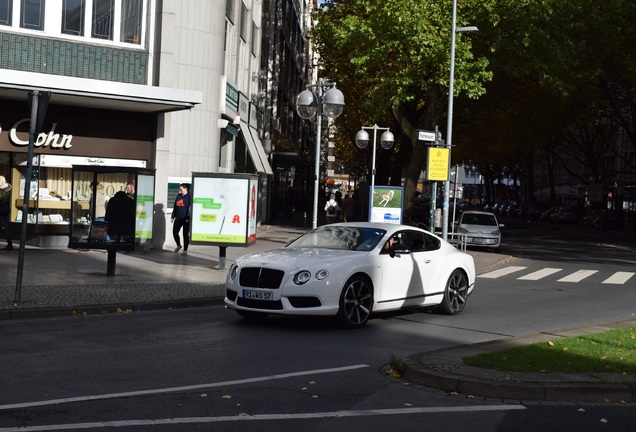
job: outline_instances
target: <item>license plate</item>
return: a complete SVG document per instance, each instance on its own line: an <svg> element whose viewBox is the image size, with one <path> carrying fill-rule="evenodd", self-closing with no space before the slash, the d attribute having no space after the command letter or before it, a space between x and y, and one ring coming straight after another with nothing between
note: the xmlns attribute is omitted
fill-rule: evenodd
<svg viewBox="0 0 636 432"><path fill-rule="evenodd" d="M243 298L259 300L272 300L273 298L272 292L259 291L249 290L245 290L244 288L243 293Z"/></svg>
<svg viewBox="0 0 636 432"><path fill-rule="evenodd" d="M488 239L478 238L472 238L472 243L477 243L481 244L488 243Z"/></svg>

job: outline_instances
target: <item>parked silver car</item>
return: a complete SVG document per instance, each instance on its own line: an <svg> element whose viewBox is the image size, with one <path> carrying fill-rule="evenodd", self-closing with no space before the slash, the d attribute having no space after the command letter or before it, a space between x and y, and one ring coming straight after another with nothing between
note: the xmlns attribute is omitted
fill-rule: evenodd
<svg viewBox="0 0 636 432"><path fill-rule="evenodd" d="M478 211L466 211L461 214L457 224L457 232L465 237L467 246L474 247L488 248L498 252L501 244L501 229L504 225L498 223L497 217L494 213Z"/></svg>

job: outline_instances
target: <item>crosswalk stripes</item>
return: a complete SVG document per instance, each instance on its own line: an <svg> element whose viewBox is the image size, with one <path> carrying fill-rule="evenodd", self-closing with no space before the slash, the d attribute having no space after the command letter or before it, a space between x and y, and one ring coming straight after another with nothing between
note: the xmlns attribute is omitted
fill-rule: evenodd
<svg viewBox="0 0 636 432"><path fill-rule="evenodd" d="M579 282L584 279L598 272L598 270L579 270L569 275L558 280L558 282Z"/></svg>
<svg viewBox="0 0 636 432"><path fill-rule="evenodd" d="M510 266L479 275L476 277L487 279L495 279L514 274L517 280L536 281L549 277L563 271L561 268L554 268L548 267L518 276L522 271L528 268L524 266ZM560 278L556 282L573 283L580 282L593 275L597 274L599 270L581 269ZM602 284L622 285L628 282L636 273L634 272L617 271L602 281Z"/></svg>
<svg viewBox="0 0 636 432"><path fill-rule="evenodd" d="M634 274L633 272L617 272L609 278L602 282L604 284L623 284L627 282Z"/></svg>
<svg viewBox="0 0 636 432"><path fill-rule="evenodd" d="M539 270L524 276L517 278L520 280L532 280L534 281L539 280L558 272L562 270L563 269L553 268L546 268Z"/></svg>

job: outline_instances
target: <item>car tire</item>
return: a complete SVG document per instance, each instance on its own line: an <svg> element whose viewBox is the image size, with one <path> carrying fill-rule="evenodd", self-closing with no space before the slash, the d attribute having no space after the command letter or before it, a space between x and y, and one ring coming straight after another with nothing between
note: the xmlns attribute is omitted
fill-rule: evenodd
<svg viewBox="0 0 636 432"><path fill-rule="evenodd" d="M468 280L466 274L461 270L455 269L448 279L444 293L443 299L440 305L442 312L448 315L455 315L462 312L466 304L468 296Z"/></svg>
<svg viewBox="0 0 636 432"><path fill-rule="evenodd" d="M265 319L268 315L267 313L261 312L250 311L240 310L236 310L237 313L242 317L248 320L253 321L259 321Z"/></svg>
<svg viewBox="0 0 636 432"><path fill-rule="evenodd" d="M373 302L373 288L369 279L361 275L357 275L351 277L345 284L342 291L339 302L339 309L336 316L338 323L345 328L359 328L364 326L367 322L372 312Z"/></svg>

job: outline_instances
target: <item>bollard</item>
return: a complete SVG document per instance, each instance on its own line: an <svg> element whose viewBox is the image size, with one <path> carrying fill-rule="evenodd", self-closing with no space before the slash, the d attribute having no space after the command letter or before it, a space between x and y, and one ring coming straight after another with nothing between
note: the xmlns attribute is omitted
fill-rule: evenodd
<svg viewBox="0 0 636 432"><path fill-rule="evenodd" d="M223 246L220 246L219 261L219 270L221 270L225 269L226 257L226 251L227 247Z"/></svg>
<svg viewBox="0 0 636 432"><path fill-rule="evenodd" d="M117 251L113 250L108 250L107 257L107 276L115 276L116 261L116 257Z"/></svg>

